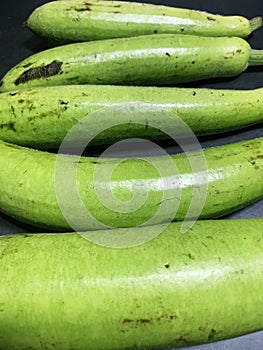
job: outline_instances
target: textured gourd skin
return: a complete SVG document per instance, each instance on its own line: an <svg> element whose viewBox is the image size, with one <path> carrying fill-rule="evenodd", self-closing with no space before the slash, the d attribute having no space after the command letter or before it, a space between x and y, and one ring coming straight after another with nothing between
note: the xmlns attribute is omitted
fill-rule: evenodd
<svg viewBox="0 0 263 350"><path fill-rule="evenodd" d="M102 40L64 45L52 48L35 54L27 58L12 68L2 79L0 91L7 91L29 87L59 85L88 84L137 85L162 85L183 83L211 78L236 76L243 72L248 66L255 55L259 52L259 60L262 65L262 54L260 50L252 50L246 40L235 37L204 37L189 35L181 35L163 34L161 35L148 35L136 37Z"/></svg>
<svg viewBox="0 0 263 350"><path fill-rule="evenodd" d="M188 125L192 132L198 135L211 134L240 128L263 121L263 88L251 90L203 89L193 88L164 88L152 87L75 85L70 86L44 87L12 91L0 94L0 139L17 144L37 148L58 148L69 131L79 123L78 131L72 135L70 142L75 145L86 141L89 131L100 130L101 126L106 126L104 131L91 140L90 144L110 144L124 138L162 139L168 136L164 133L179 134L177 117ZM146 109L150 113L146 114L141 112Z"/></svg>
<svg viewBox="0 0 263 350"><path fill-rule="evenodd" d="M84 157L69 155L58 156L53 153L38 151L0 142L0 209L7 214L30 224L60 231L73 230L88 230L101 229L107 227L131 227L141 225L155 224L189 218L188 210L192 201L197 207L201 205L199 218L214 218L241 208L262 197L263 193L263 138L251 140L206 149L202 151L190 152L168 156L122 159ZM119 199L114 207L108 207L112 197ZM80 198L84 206L84 211L78 210ZM139 205L141 197L143 193L149 196ZM125 213L122 209L125 204L130 205ZM135 202L129 201L135 192ZM203 205L199 204L201 197L205 199ZM91 214L96 220L87 217L87 213ZM74 197L74 188L79 195ZM71 223L71 214L75 223ZM195 190L200 191L200 198Z"/></svg>
<svg viewBox="0 0 263 350"><path fill-rule="evenodd" d="M180 223L173 223L155 239L143 245L131 248L121 249L106 248L89 242L77 234L19 234L0 238L0 350L43 349L88 350L161 349L176 346L183 346L220 340L237 336L262 329L263 297L263 219L237 219L233 220L198 221L188 233L180 233ZM140 229L142 236L153 228L130 228L130 233ZM122 228L118 234L128 231Z"/></svg>
<svg viewBox="0 0 263 350"><path fill-rule="evenodd" d="M118 1L74 1L58 1L49 2L35 9L29 17L26 23L31 30L38 35L59 42L75 42L123 37L127 37L152 34L185 34L216 37L223 36L228 36L247 37L253 30L262 25L262 19L259 17L250 22L247 18L240 16L224 16L216 15L201 11L157 5L128 2ZM258 22L254 28L253 25L254 21Z"/></svg>

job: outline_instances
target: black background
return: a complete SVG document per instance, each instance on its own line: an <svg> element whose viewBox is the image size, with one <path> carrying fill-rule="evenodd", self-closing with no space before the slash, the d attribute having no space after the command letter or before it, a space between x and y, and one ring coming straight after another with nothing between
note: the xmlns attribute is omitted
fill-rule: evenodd
<svg viewBox="0 0 263 350"><path fill-rule="evenodd" d="M34 53L49 47L48 43L32 34L29 30L23 27L23 23L34 9L47 1L41 0L8 0L0 2L0 78L13 66L26 57ZM242 15L249 18L259 15L263 15L263 4L262 0L241 0L237 1L221 0L175 0L149 1L145 0L144 2L180 7L197 9L225 15ZM214 88L249 89L263 87L263 67L254 69L250 69L235 78L203 82L197 86ZM261 350L263 347L263 332L259 332L254 334L243 337L207 345L192 347L191 350ZM200 139L202 147L219 145L246 139L263 136L263 122L262 124L232 133L218 135L213 137ZM0 234L29 231L32 232L38 232L35 228L19 223L9 218L4 215L0 214ZM258 217L263 217L263 199L254 204L233 214L224 217L224 219L233 218ZM251 46L257 49L263 49L263 27L252 34L248 39ZM173 152L173 147L168 144L166 149L170 152Z"/></svg>

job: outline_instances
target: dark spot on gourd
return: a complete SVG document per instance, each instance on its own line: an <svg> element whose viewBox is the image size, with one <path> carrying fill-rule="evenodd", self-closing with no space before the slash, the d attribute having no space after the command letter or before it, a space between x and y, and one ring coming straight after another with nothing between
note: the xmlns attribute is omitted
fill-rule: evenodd
<svg viewBox="0 0 263 350"><path fill-rule="evenodd" d="M185 255L191 260L195 260L192 254L190 253L186 254L183 255Z"/></svg>
<svg viewBox="0 0 263 350"><path fill-rule="evenodd" d="M145 120L145 129L148 129L149 123L149 122L146 118Z"/></svg>
<svg viewBox="0 0 263 350"><path fill-rule="evenodd" d="M79 76L74 76L67 79L67 80L72 82L73 81L74 82L79 80Z"/></svg>
<svg viewBox="0 0 263 350"><path fill-rule="evenodd" d="M183 27L180 28L181 32L184 32L185 28Z"/></svg>
<svg viewBox="0 0 263 350"><path fill-rule="evenodd" d="M178 316L176 315L171 315L168 317L172 320L174 320L178 318Z"/></svg>
<svg viewBox="0 0 263 350"><path fill-rule="evenodd" d="M193 91L192 95L195 96L196 95L196 91Z"/></svg>
<svg viewBox="0 0 263 350"><path fill-rule="evenodd" d="M164 267L168 269L170 267L169 263L165 263L164 266Z"/></svg>
<svg viewBox="0 0 263 350"><path fill-rule="evenodd" d="M177 342L181 342L187 344L189 344L189 341L184 337L186 336L182 335L176 339Z"/></svg>
<svg viewBox="0 0 263 350"><path fill-rule="evenodd" d="M216 330L212 328L210 331L210 332L207 339L208 339L209 342L214 340L215 336L216 336L217 332Z"/></svg>
<svg viewBox="0 0 263 350"><path fill-rule="evenodd" d="M91 4L87 2L82 3L84 4L80 4L84 6L80 7L77 6L75 7L75 11L80 12L87 11L91 11Z"/></svg>
<svg viewBox="0 0 263 350"><path fill-rule="evenodd" d="M121 12L119 11L114 11L111 13L118 14Z"/></svg>
<svg viewBox="0 0 263 350"><path fill-rule="evenodd" d="M33 63L29 63L22 65L23 68L27 68L31 66L32 64Z"/></svg>
<svg viewBox="0 0 263 350"><path fill-rule="evenodd" d="M17 94L17 92L11 92L10 91L9 96L16 96Z"/></svg>
<svg viewBox="0 0 263 350"><path fill-rule="evenodd" d="M18 103L23 103L24 101L24 99L20 99L19 98Z"/></svg>
<svg viewBox="0 0 263 350"><path fill-rule="evenodd" d="M158 30L154 30L153 33L156 34L158 33Z"/></svg>
<svg viewBox="0 0 263 350"><path fill-rule="evenodd" d="M207 16L207 19L210 21L215 21L217 20L213 17L209 16Z"/></svg>
<svg viewBox="0 0 263 350"><path fill-rule="evenodd" d="M134 321L130 319L124 319L122 323L125 324L126 323L130 323Z"/></svg>
<svg viewBox="0 0 263 350"><path fill-rule="evenodd" d="M139 319L135 321L137 322L135 323L144 324L149 323L152 321L149 319Z"/></svg>
<svg viewBox="0 0 263 350"><path fill-rule="evenodd" d="M168 52L164 53L169 57L171 57L170 53Z"/></svg>
<svg viewBox="0 0 263 350"><path fill-rule="evenodd" d="M39 65L41 66L31 68L22 73L15 81L15 85L17 85L25 83L31 80L39 79L41 78L45 78L59 74L61 71L61 67L63 63L63 62L57 60L53 60L51 63L44 65Z"/></svg>
<svg viewBox="0 0 263 350"><path fill-rule="evenodd" d="M136 324L147 324L151 323L151 320L149 319L144 318L138 319L127 319L127 318L123 320L122 323L125 324L135 323Z"/></svg>
<svg viewBox="0 0 263 350"><path fill-rule="evenodd" d="M16 131L15 124L14 122L10 122L8 123L4 123L0 124L0 129L5 129L10 130L15 132Z"/></svg>
<svg viewBox="0 0 263 350"><path fill-rule="evenodd" d="M67 106L69 102L66 102L62 100L61 102L60 100L60 105L63 105L64 106L64 110L67 110L68 107Z"/></svg>

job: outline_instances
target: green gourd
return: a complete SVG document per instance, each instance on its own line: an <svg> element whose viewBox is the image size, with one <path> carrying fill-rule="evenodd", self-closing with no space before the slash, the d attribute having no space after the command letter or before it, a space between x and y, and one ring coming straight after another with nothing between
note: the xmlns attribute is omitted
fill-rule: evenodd
<svg viewBox="0 0 263 350"><path fill-rule="evenodd" d="M40 151L6 143L0 141L0 210L17 219L38 226L60 231L76 230L80 231L102 229L113 227L126 227L143 226L179 220L202 218L215 218L242 208L263 197L263 137L226 145L192 151L183 146L185 152L181 154L131 158L86 157L78 155L65 155L61 149L58 154ZM156 149L152 152L156 155Z"/></svg>
<svg viewBox="0 0 263 350"><path fill-rule="evenodd" d="M216 37L221 36L229 36L248 37L251 33L262 25L262 17L256 17L250 20L242 16L227 16L217 15L202 11L158 5L120 1L103 1L99 0L88 1L72 0L70 1L54 1L46 3L36 8L30 15L26 23L31 30L38 35L59 42L74 42L136 36L152 34L185 34Z"/></svg>
<svg viewBox="0 0 263 350"><path fill-rule="evenodd" d="M196 222L191 230L183 234L180 230L180 223L173 223L163 229L159 236L145 244L124 249L108 248L91 243L76 233L60 234L16 234L0 238L0 350L13 350L32 349L87 350L162 349L210 342L239 336L263 329L262 315L263 311L263 219L237 219L235 220L209 220ZM112 230L120 237L124 234L148 235L153 227Z"/></svg>
<svg viewBox="0 0 263 350"><path fill-rule="evenodd" d="M72 85L68 86L43 87L0 93L0 139L12 143L35 148L58 148L66 136L71 146L83 143L89 138L92 145L110 144L126 138L163 139L173 135L181 136L189 131L188 127L195 135L204 135L237 129L263 121L263 88L248 90L181 88L87 85ZM76 129L73 134L72 129Z"/></svg>
<svg viewBox="0 0 263 350"><path fill-rule="evenodd" d="M263 55L261 50L251 49L247 41L237 37L204 37L189 35L156 34L136 37L112 39L62 45L32 55L19 63L6 73L0 84L0 92L39 86L86 84L104 85L108 84L115 85L171 85L211 78L228 77L238 76L250 66L263 64Z"/></svg>

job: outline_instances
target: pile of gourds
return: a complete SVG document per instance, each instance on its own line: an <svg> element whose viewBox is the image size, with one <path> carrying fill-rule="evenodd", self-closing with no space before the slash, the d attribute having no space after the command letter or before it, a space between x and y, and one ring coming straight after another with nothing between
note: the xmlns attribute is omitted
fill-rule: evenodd
<svg viewBox="0 0 263 350"><path fill-rule="evenodd" d="M250 66L263 64L263 51L252 49L245 38L262 25L262 18L247 19L239 16L222 16L199 11L139 3L95 0L63 0L46 3L33 11L25 23L34 33L52 42L53 47L28 57L6 73L0 84L0 211L18 220L43 229L44 233L14 234L0 237L0 350L45 349L77 350L158 349L216 341L263 329L263 219L220 220L216 218L246 206L263 197L263 137L203 150L196 137L243 128L263 121L263 88L251 90L207 89L181 85L205 79L237 76ZM171 155L158 150L149 157L106 158L81 155L88 145L111 145L127 139L161 140L169 137L175 140L185 152Z"/></svg>

